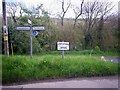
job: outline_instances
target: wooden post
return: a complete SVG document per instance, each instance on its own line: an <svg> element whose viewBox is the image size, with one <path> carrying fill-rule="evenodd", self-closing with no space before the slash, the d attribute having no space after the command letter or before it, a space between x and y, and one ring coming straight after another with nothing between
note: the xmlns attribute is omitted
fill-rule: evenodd
<svg viewBox="0 0 120 90"><path fill-rule="evenodd" d="M6 4L5 0L2 1L2 5L3 17L3 26L4 40L4 47L5 55L8 55L9 57L9 51L8 38L8 33L7 22L6 9Z"/></svg>

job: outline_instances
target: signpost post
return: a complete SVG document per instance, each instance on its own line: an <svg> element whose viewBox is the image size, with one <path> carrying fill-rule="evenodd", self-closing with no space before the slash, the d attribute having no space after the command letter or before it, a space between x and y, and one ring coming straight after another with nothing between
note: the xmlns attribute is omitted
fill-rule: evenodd
<svg viewBox="0 0 120 90"><path fill-rule="evenodd" d="M45 29L44 26L32 26L32 21L30 19L28 19L28 22L30 24L30 26L26 26L25 28L24 26L18 26L18 27L16 27L16 30L27 30L30 31L30 58L32 58L32 35L37 35L38 33L37 30L44 30ZM35 31L36 31L36 34ZM33 32L34 32L34 33ZM35 34L34 34L35 33Z"/></svg>
<svg viewBox="0 0 120 90"><path fill-rule="evenodd" d="M30 56L32 59L32 22L29 18L28 21L29 25L30 23Z"/></svg>
<svg viewBox="0 0 120 90"><path fill-rule="evenodd" d="M57 42L57 50L62 50L62 59L64 59L64 52L65 50L69 50L69 42Z"/></svg>

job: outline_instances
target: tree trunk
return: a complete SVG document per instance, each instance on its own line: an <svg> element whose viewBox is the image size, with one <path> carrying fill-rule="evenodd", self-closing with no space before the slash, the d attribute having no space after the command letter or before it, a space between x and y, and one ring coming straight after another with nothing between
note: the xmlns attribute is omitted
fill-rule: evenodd
<svg viewBox="0 0 120 90"><path fill-rule="evenodd" d="M74 25L73 27L75 30L77 19L74 20Z"/></svg>
<svg viewBox="0 0 120 90"><path fill-rule="evenodd" d="M63 21L64 17L62 17L61 20L61 26L63 26Z"/></svg>
<svg viewBox="0 0 120 90"><path fill-rule="evenodd" d="M103 17L104 16L102 16L99 22L98 31L98 36L97 34L98 38L98 45L102 51L103 49L104 51L103 40L103 36L102 32L104 24Z"/></svg>
<svg viewBox="0 0 120 90"><path fill-rule="evenodd" d="M90 33L91 32L89 32L85 34L85 49L91 49L92 45L92 37Z"/></svg>

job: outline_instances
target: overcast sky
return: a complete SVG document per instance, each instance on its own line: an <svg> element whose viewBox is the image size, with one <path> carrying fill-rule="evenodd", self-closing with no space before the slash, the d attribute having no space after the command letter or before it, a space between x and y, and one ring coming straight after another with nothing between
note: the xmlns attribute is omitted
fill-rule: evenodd
<svg viewBox="0 0 120 90"><path fill-rule="evenodd" d="M61 11L60 0L5 0L8 2L15 2L15 1L19 2L23 2L26 6L28 8L32 6L35 6L41 3L42 5L43 3L44 8L50 13L52 13L52 15L59 13ZM114 11L118 12L117 11L118 7L118 3L120 0L109 0L109 1L114 2L113 3L115 6ZM69 10L65 17L72 18L70 17L74 17L74 14L72 9L69 9ZM71 0L73 6L74 5L80 5L81 0ZM0 7L0 12L2 12L1 8L3 7L1 5ZM104 2L107 1L108 1L108 0L100 0ZM94 1L92 0L84 0L87 1ZM69 0L65 0L65 2L67 1ZM3 1L1 0L0 0L1 2Z"/></svg>

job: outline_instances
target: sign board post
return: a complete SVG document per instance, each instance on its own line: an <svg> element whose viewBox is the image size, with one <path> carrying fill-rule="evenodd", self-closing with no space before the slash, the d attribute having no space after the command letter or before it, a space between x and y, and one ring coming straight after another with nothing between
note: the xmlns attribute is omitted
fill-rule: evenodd
<svg viewBox="0 0 120 90"><path fill-rule="evenodd" d="M65 50L69 50L69 42L57 42L57 50L61 50L62 52L62 59L64 59L64 52Z"/></svg>
<svg viewBox="0 0 120 90"><path fill-rule="evenodd" d="M64 50L62 50L62 59L64 59Z"/></svg>
<svg viewBox="0 0 120 90"><path fill-rule="evenodd" d="M28 31L29 29L30 33L30 58L32 58L32 50L33 52L32 45L32 36L35 35L35 37L38 33L37 30L44 30L45 29L44 26L32 26L32 21L28 19L28 23L31 25L29 26L24 27L26 26L20 26L16 27L16 30L27 30ZM36 31L34 34L33 31Z"/></svg>

